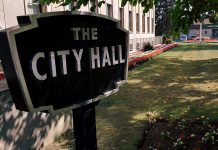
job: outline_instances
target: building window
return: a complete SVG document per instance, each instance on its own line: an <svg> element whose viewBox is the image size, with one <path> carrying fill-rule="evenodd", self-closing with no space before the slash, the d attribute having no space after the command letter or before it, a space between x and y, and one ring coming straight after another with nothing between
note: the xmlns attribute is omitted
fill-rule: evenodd
<svg viewBox="0 0 218 150"><path fill-rule="evenodd" d="M136 13L136 31L139 32L140 32L140 22L139 13Z"/></svg>
<svg viewBox="0 0 218 150"><path fill-rule="evenodd" d="M145 32L145 15L142 15L142 32L146 33Z"/></svg>
<svg viewBox="0 0 218 150"><path fill-rule="evenodd" d="M152 33L154 33L154 18L152 18Z"/></svg>
<svg viewBox="0 0 218 150"><path fill-rule="evenodd" d="M113 12L112 5L111 4L107 4L107 16L112 17L113 17Z"/></svg>
<svg viewBox="0 0 218 150"><path fill-rule="evenodd" d="M28 0L27 3L27 12L25 13L30 14L35 14L40 13L41 9L40 11L41 7L38 3L37 3L32 0Z"/></svg>
<svg viewBox="0 0 218 150"><path fill-rule="evenodd" d="M140 43L137 43L136 48L138 51L140 48Z"/></svg>
<svg viewBox="0 0 218 150"><path fill-rule="evenodd" d="M150 17L147 17L147 32L150 33Z"/></svg>
<svg viewBox="0 0 218 150"><path fill-rule="evenodd" d="M129 31L133 31L133 20L132 11L129 11Z"/></svg>
<svg viewBox="0 0 218 150"><path fill-rule="evenodd" d="M123 8L119 8L119 12L120 26L123 27L124 27L124 12Z"/></svg>
<svg viewBox="0 0 218 150"><path fill-rule="evenodd" d="M133 49L133 44L129 44L129 50L132 51Z"/></svg>

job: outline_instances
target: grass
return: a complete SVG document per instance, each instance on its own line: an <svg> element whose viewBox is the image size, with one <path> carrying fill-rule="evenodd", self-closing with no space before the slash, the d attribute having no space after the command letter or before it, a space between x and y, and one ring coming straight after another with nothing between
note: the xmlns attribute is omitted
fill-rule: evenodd
<svg viewBox="0 0 218 150"><path fill-rule="evenodd" d="M100 150L108 150L112 149L123 150L135 150L137 147L144 131L145 124L152 118L180 119L185 118L195 118L203 116L212 120L218 120L218 75L217 71L218 67L218 44L203 44L199 45L195 44L183 44L147 62L142 64L134 69L129 71L128 83L121 87L118 93L103 100L100 103L97 107L97 128L98 146Z"/></svg>

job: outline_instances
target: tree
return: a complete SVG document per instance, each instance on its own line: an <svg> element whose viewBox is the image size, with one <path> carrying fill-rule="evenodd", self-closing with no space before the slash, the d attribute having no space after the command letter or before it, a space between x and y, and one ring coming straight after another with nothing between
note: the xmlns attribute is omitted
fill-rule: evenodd
<svg viewBox="0 0 218 150"><path fill-rule="evenodd" d="M180 33L179 32L187 33L189 25L200 20L202 17L202 15L210 11L216 12L215 13L217 17L218 7L218 0L176 0L175 4L172 10L172 23L174 32ZM144 8L143 11L144 13L148 12L150 8L154 8L153 7L159 0L122 0L122 6L125 6L128 1L130 5L136 6L138 4L142 4L140 5ZM95 3L95 5L90 9L93 10L97 7L101 7L101 6L104 2L104 0L99 0L101 1L95 0L77 0L77 5L72 8L75 9L79 9L82 5L86 6L87 5L89 1ZM37 0L35 1L40 1L41 4L45 4L49 5L51 3L58 3L63 6L69 5L72 1L76 1L74 0Z"/></svg>
<svg viewBox="0 0 218 150"><path fill-rule="evenodd" d="M105 3L105 0L99 0L101 1L95 0L34 0L37 2L39 1L40 3L44 5L44 4L48 5L52 3L60 4L60 6L65 6L69 4L73 1L77 1L77 5L73 7L73 10L78 9L83 5L85 6L90 2L94 3L96 5L94 5L89 9L92 11L94 11L96 7L101 7L102 4ZM135 6L139 3L144 8L143 12L145 13L149 11L149 9L151 9L154 5L155 4L156 4L158 0L122 0L121 3L122 7L124 7L127 3L128 2L130 3L128 4Z"/></svg>
<svg viewBox="0 0 218 150"><path fill-rule="evenodd" d="M177 33L181 32L186 33L188 32L188 29L189 25L199 21L202 22L202 20L204 17L204 15L210 12L217 12L218 10L218 1L216 0L176 0L176 3L172 13L173 26L173 30ZM208 16L210 20L211 17Z"/></svg>
<svg viewBox="0 0 218 150"><path fill-rule="evenodd" d="M209 13L209 17L208 17L210 22L214 24L218 24L218 12L212 11L214 12Z"/></svg>
<svg viewBox="0 0 218 150"><path fill-rule="evenodd" d="M172 33L172 25L171 14L173 7L175 3L175 0L159 0L156 6L155 16L156 20L156 27L155 31L157 32L154 34L160 36L165 35L171 35Z"/></svg>

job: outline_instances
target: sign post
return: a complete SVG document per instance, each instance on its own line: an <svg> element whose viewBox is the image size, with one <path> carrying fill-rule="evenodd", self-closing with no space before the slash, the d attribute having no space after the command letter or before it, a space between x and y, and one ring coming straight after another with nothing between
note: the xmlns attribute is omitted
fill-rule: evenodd
<svg viewBox="0 0 218 150"><path fill-rule="evenodd" d="M95 103L87 105L77 109L73 110L73 117L74 129L74 133L76 149L79 150L86 150L84 149L91 150L97 150L97 146L96 129L95 107L98 103L99 102L95 102Z"/></svg>
<svg viewBox="0 0 218 150"><path fill-rule="evenodd" d="M91 13L78 12L74 13L70 12L55 12L49 13L25 16L18 17L19 26L7 29L0 32L0 57L10 91L17 109L33 113L38 111L52 113L62 112L66 110L73 110L74 124L77 149L97 149L95 119L95 106L101 99L118 91L121 84L126 82L128 69L128 44L129 36L128 32L120 27L118 21L108 17Z"/></svg>

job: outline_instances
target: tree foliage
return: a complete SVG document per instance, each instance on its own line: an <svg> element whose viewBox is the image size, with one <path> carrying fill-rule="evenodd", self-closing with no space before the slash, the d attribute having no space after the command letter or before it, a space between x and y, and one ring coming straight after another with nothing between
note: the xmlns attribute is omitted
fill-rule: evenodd
<svg viewBox="0 0 218 150"><path fill-rule="evenodd" d="M202 20L203 15L209 13L207 12L212 12L209 19L215 22L218 20L217 14L218 10L218 0L176 0L175 4L172 9L172 20L173 30L176 32L181 32L186 33L188 30L189 25L195 22ZM122 7L126 5L128 1L130 5L136 6L138 4L142 4L140 5L144 8L143 11L144 13L148 12L150 8L154 8L153 7L159 0L123 0L121 1ZM77 1L77 5L73 7L73 10L78 9L83 5L85 6L90 2L96 4L91 7L91 11L94 11L96 7L101 7L101 5L106 2L103 0L97 1L99 0L78 0ZM38 1L42 4L46 4L48 5L52 3L60 4L61 6L65 6L71 3L76 0L36 0L34 1Z"/></svg>
<svg viewBox="0 0 218 150"><path fill-rule="evenodd" d="M175 3L175 0L159 0L156 6L155 14L156 22L155 35L161 36L164 35L171 35L172 33L172 23L171 14L173 7Z"/></svg>
<svg viewBox="0 0 218 150"><path fill-rule="evenodd" d="M218 11L218 1L216 0L176 0L176 3L172 13L173 26L173 30L178 33L179 32L187 33L189 25L195 22L199 22L198 21L202 22L203 19L206 13L207 14L210 12L214 12L214 13Z"/></svg>
<svg viewBox="0 0 218 150"><path fill-rule="evenodd" d="M89 9L92 11L94 11L96 7L101 7L101 5L105 3L105 0L99 0L101 1L95 0L36 0L34 1L38 1L42 4L50 5L52 3L60 4L60 6L65 6L73 2L73 1L77 1L77 5L73 7L73 10L78 9L83 5L84 6L85 6L90 2L94 3L94 5ZM131 5L136 6L138 4L142 4L140 5L144 8L143 11L144 13L148 12L150 8L151 9L154 5L155 4L156 4L158 0L122 0L121 3L122 7L124 7L127 3L127 2Z"/></svg>

